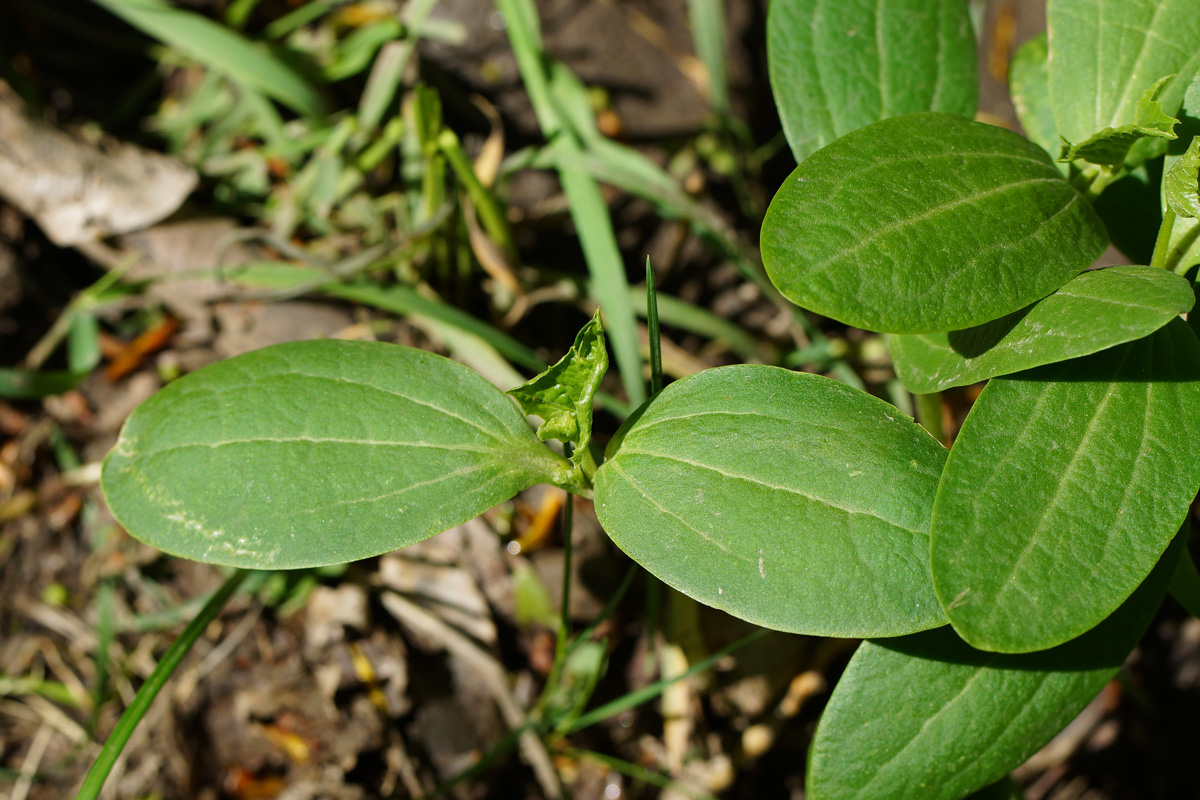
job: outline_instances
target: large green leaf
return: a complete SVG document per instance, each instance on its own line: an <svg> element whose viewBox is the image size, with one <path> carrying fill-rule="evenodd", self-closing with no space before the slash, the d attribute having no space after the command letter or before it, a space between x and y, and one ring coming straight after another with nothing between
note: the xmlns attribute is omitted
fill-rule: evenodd
<svg viewBox="0 0 1200 800"><path fill-rule="evenodd" d="M897 373L910 392L928 393L1087 355L1147 336L1193 306L1195 299L1188 280L1160 269L1140 266L1122 266L1082 273L1053 294L1027 308L981 326L947 333L896 335L889 338Z"/></svg>
<svg viewBox="0 0 1200 800"><path fill-rule="evenodd" d="M630 420L610 445L610 457L597 473L595 489L597 517L616 544L657 577L693 598L760 625L785 631L836 636L889 636L931 628L946 622L930 586L928 559L930 512L946 451L908 417L877 398L827 378L762 366L734 366L704 371L669 386Z"/></svg>
<svg viewBox="0 0 1200 800"><path fill-rule="evenodd" d="M1011 64L1009 76L1011 98L1025 135L1048 153L1058 153L1061 145L1049 97L1049 74L1047 62L1048 50L1047 36L1043 33L1030 39L1017 49Z"/></svg>
<svg viewBox="0 0 1200 800"><path fill-rule="evenodd" d="M802 306L858 327L887 332L916 333L961 329L993 320L1046 296L1091 264L1108 243L1103 224L1083 197L1069 185L1042 149L1012 132L948 114L929 112L885 120L845 136L808 159L794 171L770 204L762 229L762 256L770 278L786 297Z"/></svg>
<svg viewBox="0 0 1200 800"><path fill-rule="evenodd" d="M470 370L447 359L418 350L379 343L340 341L311 341L274 346L214 364L169 385L134 411L103 468L102 486L113 513L131 534L169 553L206 562L257 568L295 568L349 562L412 544L469 519L533 484L565 481L571 467L537 440L513 401Z"/></svg>
<svg viewBox="0 0 1200 800"><path fill-rule="evenodd" d="M841 136L885 118L922 111L944 111L973 117L976 109L977 81L975 42L964 0L844 0L834 3L817 0L771 0L767 24L768 63L773 94L784 129L797 163Z"/></svg>
<svg viewBox="0 0 1200 800"><path fill-rule="evenodd" d="M232 79L279 101L301 114L318 117L324 115L324 103L314 88L285 62L253 45L236 32L194 12L176 8L162 0L93 0L131 25Z"/></svg>
<svg viewBox="0 0 1200 800"><path fill-rule="evenodd" d="M990 783L1022 763L1081 711L1115 674L1148 625L1162 599L1185 541L1181 534L1142 587L1096 630L1053 650L1023 655L1003 655L973 650L946 628L896 639L862 643L834 691L818 725L810 755L807 797L811 800L955 800Z"/></svg>
<svg viewBox="0 0 1200 800"><path fill-rule="evenodd" d="M977 648L1002 652L1025 652L1052 647L1089 630L1119 606L1150 570L1184 518L1200 484L1200 344L1188 325L1178 318L1150 337L1087 357L992 381L972 408L949 457L933 511L932 574L939 599L958 634Z"/></svg>
<svg viewBox="0 0 1200 800"><path fill-rule="evenodd" d="M1135 123L1138 103L1148 88L1165 76L1178 75L1181 82L1168 90L1162 106L1167 114L1173 114L1186 84L1191 79L1200 49L1200 18L1194 0L1049 0L1047 11L1049 38L1050 94L1060 134L1069 142L1080 143L1108 128L1118 128Z"/></svg>

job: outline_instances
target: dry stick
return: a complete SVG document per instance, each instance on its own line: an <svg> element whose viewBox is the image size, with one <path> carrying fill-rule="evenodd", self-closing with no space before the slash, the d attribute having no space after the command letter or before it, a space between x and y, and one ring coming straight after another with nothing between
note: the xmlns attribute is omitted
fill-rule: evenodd
<svg viewBox="0 0 1200 800"><path fill-rule="evenodd" d="M509 688L505 669L494 657L484 651L467 636L454 629L430 612L394 592L384 592L381 601L385 608L403 624L417 632L439 641L452 654L462 659L469 668L476 672L493 697L509 727L515 730L527 726L526 714L513 697ZM552 762L543 742L535 730L527 729L520 734L521 750L545 795L554 800L561 800L563 794Z"/></svg>
<svg viewBox="0 0 1200 800"><path fill-rule="evenodd" d="M55 732L54 728L45 723L36 733L28 751L23 761L22 766L11 796L11 800L25 800L30 790L37 771L53 736Z"/></svg>

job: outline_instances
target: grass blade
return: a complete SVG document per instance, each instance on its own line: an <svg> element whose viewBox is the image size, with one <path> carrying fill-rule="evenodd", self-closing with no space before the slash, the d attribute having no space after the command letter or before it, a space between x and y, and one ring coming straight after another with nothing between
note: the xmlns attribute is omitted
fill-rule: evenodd
<svg viewBox="0 0 1200 800"><path fill-rule="evenodd" d="M93 0L134 27L195 59L208 67L273 98L301 114L312 117L322 117L325 112L324 103L316 90L288 65L271 54L261 51L237 33L195 13L175 8L160 0Z"/></svg>
<svg viewBox="0 0 1200 800"><path fill-rule="evenodd" d="M723 658L770 633L767 629L758 629L714 653L709 657L697 662L685 671L668 679L662 679L616 699L582 716L566 731L566 735L576 732L657 697L669 686L676 682L708 670Z"/></svg>
<svg viewBox="0 0 1200 800"><path fill-rule="evenodd" d="M605 316L605 326L628 398L632 406L640 405L646 395L642 377L636 323L625 270L606 205L595 180L583 170L559 168L560 178L580 240L597 300ZM497 6L505 16L508 35L525 85L543 133L552 143L550 148L576 155L584 151L563 110L574 98L555 97L555 92L579 85L562 67L558 71L564 79L553 83L542 45L536 7L531 0L497 0Z"/></svg>
<svg viewBox="0 0 1200 800"><path fill-rule="evenodd" d="M208 625L213 621L246 576L246 571L240 569L233 572L213 594L200 611L188 624L180 635L170 646L124 712L88 773L75 800L95 800L99 795L106 779L128 740L158 694Z"/></svg>
<svg viewBox="0 0 1200 800"><path fill-rule="evenodd" d="M650 356L651 378L651 396L657 394L663 388L663 375L661 351L661 343L657 299L654 276L649 256L646 258L646 315L648 326L648 336Z"/></svg>
<svg viewBox="0 0 1200 800"><path fill-rule="evenodd" d="M708 80L707 100L715 113L723 118L728 115L730 109L728 81L725 58L725 32L724 3L720 0L688 0L689 17L697 55L705 67Z"/></svg>

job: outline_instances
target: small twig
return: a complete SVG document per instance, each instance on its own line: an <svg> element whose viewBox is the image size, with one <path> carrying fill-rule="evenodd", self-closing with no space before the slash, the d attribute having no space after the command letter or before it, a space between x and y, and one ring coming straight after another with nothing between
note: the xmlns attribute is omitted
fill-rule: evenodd
<svg viewBox="0 0 1200 800"><path fill-rule="evenodd" d="M9 800L26 800L34 778L52 738L55 732L51 726L44 724L37 732L23 761L20 773Z"/></svg>

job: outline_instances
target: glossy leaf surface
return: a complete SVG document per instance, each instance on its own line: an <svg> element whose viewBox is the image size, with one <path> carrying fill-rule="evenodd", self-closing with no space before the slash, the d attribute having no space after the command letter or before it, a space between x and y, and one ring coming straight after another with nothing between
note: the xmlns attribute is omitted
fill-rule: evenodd
<svg viewBox="0 0 1200 800"><path fill-rule="evenodd" d="M1195 299L1187 279L1154 267L1122 266L1082 273L1046 298L1021 311L971 329L944 333L891 336L890 343L897 374L911 392L928 393L1087 355L1149 335L1192 307Z"/></svg>
<svg viewBox="0 0 1200 800"><path fill-rule="evenodd" d="M965 421L943 474L934 510L932 556L934 585L951 623L964 639L982 650L1025 652L1052 647L1089 630L1114 610L1146 576L1183 520L1200 484L1200 452L1192 445L1200 439L1200 346L1188 325L1178 318L1150 337L1087 357L992 381L980 396Z"/></svg>
<svg viewBox="0 0 1200 800"><path fill-rule="evenodd" d="M965 3L960 0L845 0L833 4L819 0L771 0L767 26L768 61L772 90L783 127L797 163L841 136L882 119L922 111L944 111L972 117L976 111L977 77L975 42Z"/></svg>
<svg viewBox="0 0 1200 800"><path fill-rule="evenodd" d="M1011 64L1009 76L1011 97L1021 125L1027 137L1049 153L1057 154L1061 146L1049 94L1048 47L1047 38L1044 33L1030 39L1017 49Z"/></svg>
<svg viewBox="0 0 1200 800"><path fill-rule="evenodd" d="M565 478L570 466L538 441L513 401L467 368L430 353L389 344L330 340L277 345L217 363L168 385L134 411L103 468L102 485L111 510L131 534L168 553L211 563L271 569L327 565L360 559L414 543L467 520L533 484Z"/></svg>
<svg viewBox="0 0 1200 800"><path fill-rule="evenodd" d="M668 386L611 442L609 458L597 473L595 492L597 515L613 541L642 566L674 588L700 601L767 628L832 636L897 635L945 624L928 579L928 534L931 505L946 452L922 428L889 404L831 379L764 366L733 366L704 371Z"/></svg>
<svg viewBox="0 0 1200 800"><path fill-rule="evenodd" d="M1026 760L1082 710L1115 674L1148 625L1164 595L1184 540L1180 536L1148 579L1125 604L1095 630L1053 650L1021 655L990 654L971 648L947 628L895 639L864 642L858 649L834 691L818 725L811 750L806 797L819 800L955 800L994 781Z"/></svg>
<svg viewBox="0 0 1200 800"><path fill-rule="evenodd" d="M576 446L571 461L579 464L591 439L593 402L596 391L608 367L608 359L600 313L598 309L594 316L578 333L572 347L561 360L525 384L508 392L527 414L538 415L544 422L536 431L542 441L553 438Z"/></svg>
<svg viewBox="0 0 1200 800"><path fill-rule="evenodd" d="M1195 0L1049 0L1047 8L1050 61L1050 94L1059 131L1068 142L1079 143L1108 128L1118 128L1135 122L1138 101L1157 80L1195 68L1189 60L1200 51L1200 14L1196 13ZM1163 104L1167 114L1173 114L1177 105L1176 93L1168 89L1169 100ZM1181 76L1185 87L1191 75Z"/></svg>
<svg viewBox="0 0 1200 800"><path fill-rule="evenodd" d="M1088 203L1067 183L1044 150L1014 133L952 115L930 112L885 120L848 135L810 157L793 172L770 204L762 229L762 254L769 276L784 295L801 306L857 327L886 332L915 333L960 329L997 319L1049 294L1093 262L1108 242L1102 223Z"/></svg>

